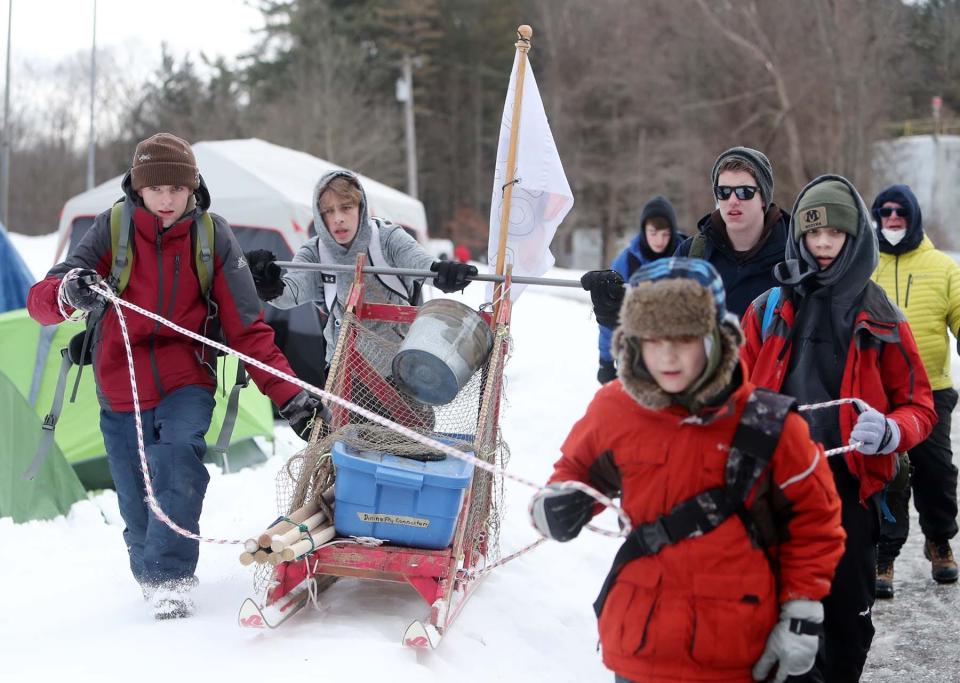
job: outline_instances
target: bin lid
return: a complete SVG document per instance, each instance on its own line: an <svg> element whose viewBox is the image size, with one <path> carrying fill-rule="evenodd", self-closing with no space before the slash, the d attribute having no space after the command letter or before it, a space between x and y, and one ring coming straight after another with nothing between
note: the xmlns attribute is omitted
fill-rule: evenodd
<svg viewBox="0 0 960 683"><path fill-rule="evenodd" d="M437 487L450 488L464 488L472 478L473 464L464 460L448 456L442 460L422 461L402 457L381 451L367 450L356 450L341 441L335 441L332 450L333 463L338 467L345 467L375 476L378 467L385 466L422 475L424 484ZM460 448L465 453L473 455L473 450Z"/></svg>

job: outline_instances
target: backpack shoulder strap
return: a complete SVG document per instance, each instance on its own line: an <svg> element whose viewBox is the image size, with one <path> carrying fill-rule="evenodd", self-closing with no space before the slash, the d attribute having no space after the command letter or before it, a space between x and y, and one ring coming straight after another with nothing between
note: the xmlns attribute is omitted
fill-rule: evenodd
<svg viewBox="0 0 960 683"><path fill-rule="evenodd" d="M687 257L703 259L706 249L707 238L702 232L698 232L693 238Z"/></svg>
<svg viewBox="0 0 960 683"><path fill-rule="evenodd" d="M657 553L664 547L708 533L722 524L726 519L742 510L752 489L767 466L777 447L787 415L796 405L795 399L757 387L748 399L731 442L725 470L725 485L708 489L677 504L666 514L653 521L639 525L633 530L619 550L594 606L595 613L599 617L608 593L621 569L630 561Z"/></svg>
<svg viewBox="0 0 960 683"><path fill-rule="evenodd" d="M113 204L110 218L112 259L111 272L109 277L111 285L119 295L128 284L132 268L133 250L130 237L133 229L128 203L125 199Z"/></svg>
<svg viewBox="0 0 960 683"><path fill-rule="evenodd" d="M200 216L199 220L195 222L196 228L195 259L196 269L202 293L206 296L210 289L214 272L214 263L213 259L215 240L215 231L212 218L208 212L204 211Z"/></svg>
<svg viewBox="0 0 960 683"><path fill-rule="evenodd" d="M390 266L383 254L379 228L376 221L370 221L371 235L368 251L370 258L370 265L374 267L381 267ZM415 294L398 275L379 274L375 276L385 288L402 297L412 304Z"/></svg>
<svg viewBox="0 0 960 683"><path fill-rule="evenodd" d="M761 331L761 338L765 340L767 337L767 333L772 322L776 308L781 296L781 288L777 287L770 290L764 302L764 308L762 316Z"/></svg>

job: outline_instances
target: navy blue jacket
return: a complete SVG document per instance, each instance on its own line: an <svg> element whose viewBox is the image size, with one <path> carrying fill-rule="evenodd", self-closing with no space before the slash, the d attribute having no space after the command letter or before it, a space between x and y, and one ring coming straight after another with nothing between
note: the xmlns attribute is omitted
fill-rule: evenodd
<svg viewBox="0 0 960 683"><path fill-rule="evenodd" d="M762 246L753 256L742 262L738 261L731 245L713 223L714 214L705 215L698 223L698 231L707 239L702 257L713 265L721 276L725 289L727 309L741 318L753 300L770 288L779 286L773 275L773 267L784 259L789 222L789 215L771 203L767 213L767 221L772 220L771 212L776 212L776 221ZM683 241L676 250L675 256L688 256L696 236Z"/></svg>

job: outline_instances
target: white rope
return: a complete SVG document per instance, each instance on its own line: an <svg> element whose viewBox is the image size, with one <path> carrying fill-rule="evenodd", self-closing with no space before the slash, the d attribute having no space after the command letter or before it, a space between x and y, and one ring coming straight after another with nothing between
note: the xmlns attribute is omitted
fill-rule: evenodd
<svg viewBox="0 0 960 683"><path fill-rule="evenodd" d="M219 539L203 537L181 528L162 511L154 496L146 461L139 402L132 353L124 316L120 307L125 307L148 318L164 325L183 335L234 356L246 363L287 381L320 397L343 407L425 446L442 452L450 456L467 462L494 475L502 476L537 490L543 489L541 485L509 472L467 453L462 452L447 444L437 441L370 411L349 401L276 369L258 360L178 325L152 312L119 298L112 290L103 285L95 285L90 288L114 304L124 341L131 381L135 418L137 427L138 447L143 473L148 505L158 518L178 534L199 541L221 544L244 544L242 539ZM611 499L585 484L578 482L569 482L570 487L584 492L606 507L612 508L620 517L621 530L617 533L591 527L595 532L614 537L627 536L632 528L630 520L625 511L614 503ZM63 293L65 280L75 271L70 271L61 283L59 293Z"/></svg>
<svg viewBox="0 0 960 683"><path fill-rule="evenodd" d="M494 475L502 476L537 490L544 488L540 485L401 425L342 398L276 369L258 360L178 325L152 312L119 298L109 287L94 284L91 289L113 303L122 332L130 375L141 467L143 473L147 503L156 516L176 533L194 540L218 544L243 544L244 540L207 538L183 529L164 513L154 495L146 459L133 357L124 316L118 304L166 326L183 335L221 351L318 396L343 407L425 446L467 462ZM609 498L590 486L578 481L556 482L562 488L574 489L585 493L605 507L613 509L619 517L620 527L618 532L602 529L589 524L585 527L596 533L610 537L627 537L632 530L632 523L626 512ZM73 269L63 277L58 292L58 307L64 318L69 319L63 304L72 306L64 286L68 280L75 279L80 269ZM847 403L857 403L869 409L868 404L857 398L847 398L816 404L807 404L798 407L799 412L830 407ZM475 578L533 549L545 540L542 538L475 574ZM856 442L846 446L825 451L827 456L848 452L861 446L863 442Z"/></svg>

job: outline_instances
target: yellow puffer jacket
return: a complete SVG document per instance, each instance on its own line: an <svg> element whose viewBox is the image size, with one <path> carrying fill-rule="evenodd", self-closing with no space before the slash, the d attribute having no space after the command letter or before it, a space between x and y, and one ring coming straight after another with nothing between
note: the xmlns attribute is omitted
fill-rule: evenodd
<svg viewBox="0 0 960 683"><path fill-rule="evenodd" d="M960 326L960 267L951 257L936 249L928 237L924 237L918 248L900 255L881 253L878 266L872 277L904 312L914 335L933 391L953 387L950 371L950 353L947 327L956 335Z"/></svg>

